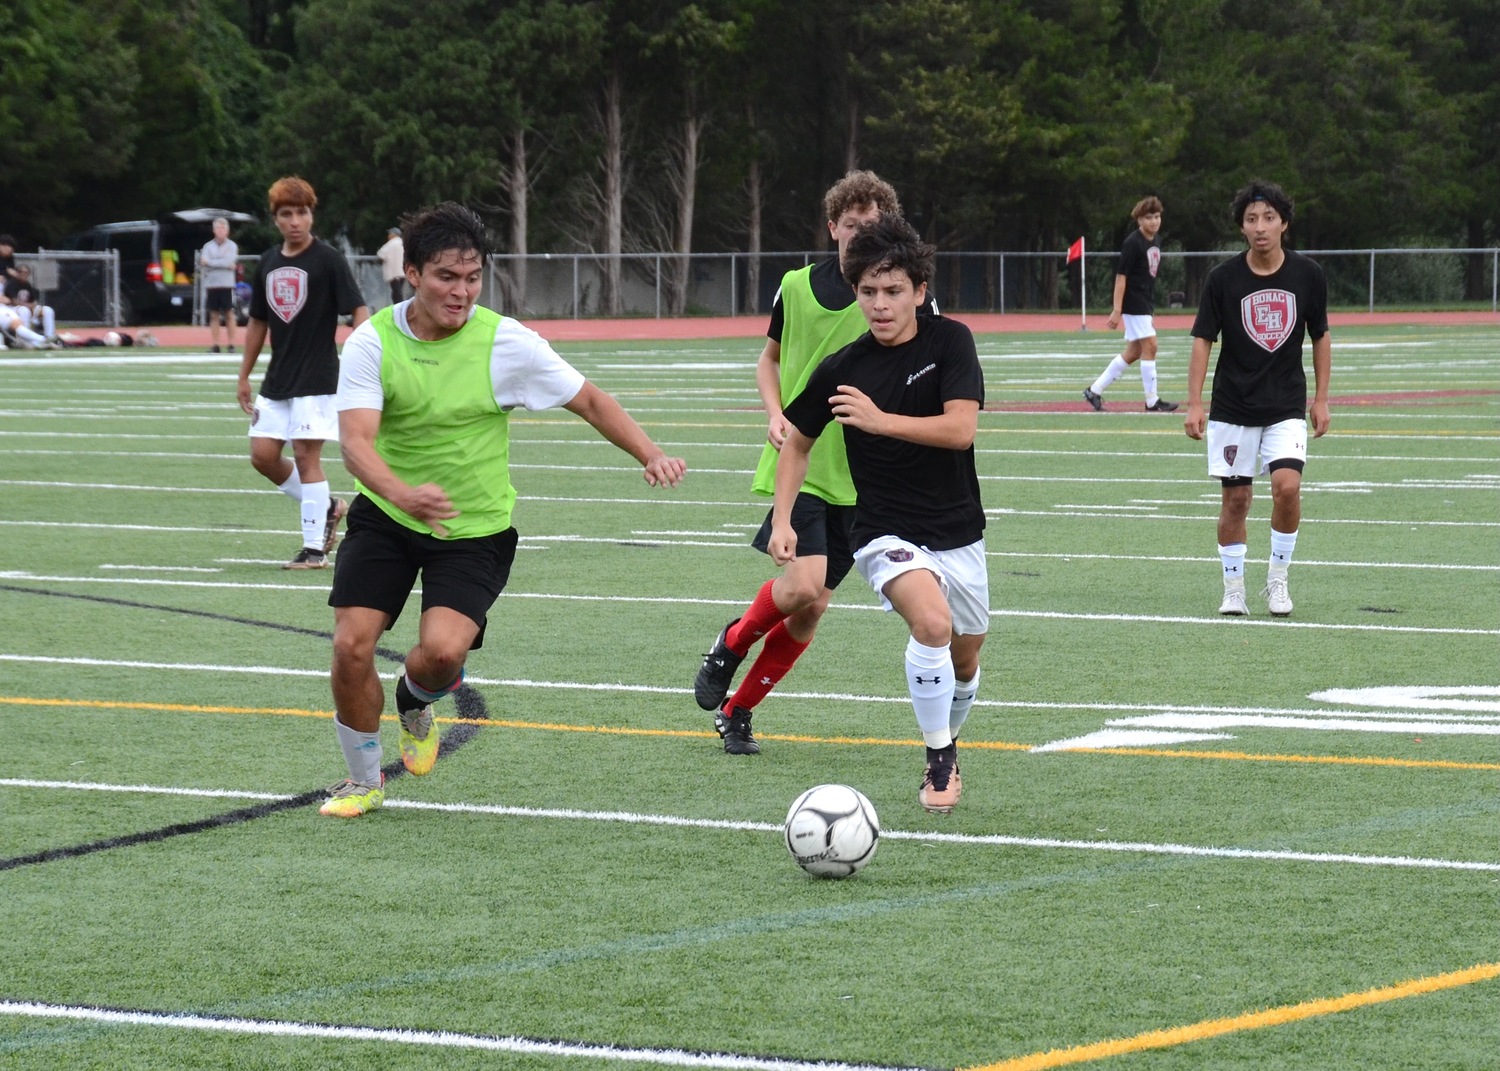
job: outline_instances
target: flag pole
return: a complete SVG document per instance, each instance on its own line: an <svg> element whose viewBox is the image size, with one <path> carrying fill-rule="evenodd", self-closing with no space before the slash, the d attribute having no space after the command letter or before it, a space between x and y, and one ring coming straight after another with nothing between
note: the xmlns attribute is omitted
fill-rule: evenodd
<svg viewBox="0 0 1500 1071"><path fill-rule="evenodd" d="M1086 316L1086 239L1084 235L1079 238L1080 248L1080 285L1081 307L1081 318L1080 331L1087 331Z"/></svg>

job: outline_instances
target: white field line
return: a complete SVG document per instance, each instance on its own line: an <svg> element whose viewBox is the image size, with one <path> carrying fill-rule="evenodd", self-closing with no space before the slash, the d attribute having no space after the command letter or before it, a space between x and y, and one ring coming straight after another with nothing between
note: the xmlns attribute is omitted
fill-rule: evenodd
<svg viewBox="0 0 1500 1071"><path fill-rule="evenodd" d="M186 1013L152 1012L0 999L0 1014L22 1017L65 1019L105 1024L164 1027L243 1035L317 1038L344 1041L371 1041L410 1046L495 1051L526 1055L580 1058L600 1062L720 1069L731 1071L899 1071L888 1066L852 1064L835 1061L809 1061L659 1048L631 1048L571 1041L468 1034L453 1032L223 1017Z"/></svg>
<svg viewBox="0 0 1500 1071"><path fill-rule="evenodd" d="M1500 863L1436 858L1197 846L1173 843L1080 840L995 834L968 834L921 831L881 830L881 838L914 842L1182 856L1252 860L1347 864L1386 867L1467 871L1500 872ZM621 824L780 834L782 823L697 818L625 811L590 811L568 808L545 808L387 799L384 808L555 820L606 822ZM219 790L198 790L159 786L0 778L0 788L93 791L235 798ZM282 800L293 798L290 794L239 793L239 799Z"/></svg>
<svg viewBox="0 0 1500 1071"><path fill-rule="evenodd" d="M758 528L759 524L734 524L725 531L696 531L632 530L627 537L589 537L571 534L561 535L528 534L520 537L521 543L623 543L650 537L654 541L673 546L728 547L738 550L749 544L743 535ZM106 531L130 531L285 536L285 529L254 529L178 526L116 524L0 519L0 526L64 528L78 528ZM1298 558L1297 567L1321 567L1471 571L1500 571L1500 565L1421 562L1370 562L1335 560L1330 561ZM994 558L1032 558L1064 560L1119 560L1120 554L1000 551L990 550L986 556ZM1200 564L1218 562L1218 558L1209 556L1175 556L1130 554L1131 560ZM145 565L108 565L100 568L124 569L129 568L152 569L160 567ZM21 571L0 572L0 576L23 578L28 575ZM689 536L724 537L700 541L681 538ZM215 559L224 562L262 561L258 559ZM280 588L295 589L305 585L273 585ZM1263 560L1247 557L1247 564L1255 564ZM78 582L93 578L74 577ZM740 542L726 543L725 539L736 539Z"/></svg>
<svg viewBox="0 0 1500 1071"><path fill-rule="evenodd" d="M1048 611L990 610L990 618L1135 622L1196 625L1224 628L1266 628L1414 634L1500 636L1500 629L1458 628L1294 621L1285 619L1232 618L1219 615L1187 616L1127 614L1091 614ZM64 576L35 574L22 570L0 571L0 580L19 580L33 582L303 591L325 596L328 584L257 583L181 580L158 578ZM722 606L743 606L743 599L582 595L512 592L506 591L499 598L587 602ZM833 609L878 612L880 607L869 604L830 604ZM611 539L598 541L618 544L629 540ZM705 542L703 546L723 546L719 543Z"/></svg>
<svg viewBox="0 0 1500 1071"><path fill-rule="evenodd" d="M211 440L242 444L245 438L243 434L226 435L206 432L199 434L168 434L65 431L47 432L48 439L83 439L167 441L198 441ZM1497 463L1497 459L1468 456L1369 455L1343 456L1319 453L1318 465L1348 462L1403 463L1453 463L1469 465ZM512 427L512 443L521 446L574 446L616 449L613 444L594 436L571 438L533 438ZM1203 452L1199 451L1111 451L1109 457L1168 461L1174 463L1200 460ZM976 447L976 454L986 455L1078 458L1078 450ZM760 451L762 443L672 440L669 445L674 449L712 449ZM76 451L87 456L143 457L135 451ZM0 429L0 437L35 438L35 432ZM75 451L33 450L9 450L8 453L67 454ZM226 456L243 461L247 455L242 452ZM145 456L193 456L175 454L153 455Z"/></svg>
<svg viewBox="0 0 1500 1071"><path fill-rule="evenodd" d="M1500 722L1482 702L1461 707L1477 713L1435 713L1415 699L1398 709L1352 710L1353 701L1335 709L1158 703L1154 704L1002 700L977 698L976 708L1036 711L1074 711L1111 714L1165 715L1204 715L1212 717L1296 718L1327 721L1355 716L1375 722L1419 719L1430 731L1444 724L1500 728ZM305 669L281 666L167 662L67 656L0 653L0 663L59 665L213 673L241 673L250 675L315 679L327 677L327 668ZM691 693L689 688L661 685L466 676L466 683L475 686L527 689L679 696ZM775 694L782 699L837 703L910 704L909 696L787 690L778 689ZM381 673L382 679L395 681L397 671Z"/></svg>
<svg viewBox="0 0 1500 1071"><path fill-rule="evenodd" d="M763 513L768 507L767 502L682 499L665 492L659 498L525 495L525 502L552 502L568 504L600 504L634 506L676 506L754 509ZM1202 523L1214 519L1210 502L1205 502L1205 513L1192 515L1114 513L1100 512L1111 507L1072 512L1058 509L1028 510L989 508L984 510L985 516L1000 517L1036 516L1051 519L1074 517L1146 520L1184 520ZM9 480L0 479L1 485L92 490L116 490L134 492L275 495L280 493L274 489L202 488ZM1304 526L1323 525L1395 526L1410 528L1437 527L1457 527L1500 528L1500 521L1460 521L1339 518L1317 518L1304 521ZM19 525L51 523L39 521L7 520L0 523ZM1201 486L1201 481L1155 481L1178 485ZM101 525L73 524L77 527L105 527ZM232 529L207 529L218 531L239 531ZM1487 488L1465 487L1482 490Z"/></svg>

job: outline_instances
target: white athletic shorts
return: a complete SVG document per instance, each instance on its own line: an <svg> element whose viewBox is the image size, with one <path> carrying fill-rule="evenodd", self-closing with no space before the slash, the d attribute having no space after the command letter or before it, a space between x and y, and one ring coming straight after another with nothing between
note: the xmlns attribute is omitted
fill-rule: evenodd
<svg viewBox="0 0 1500 1071"><path fill-rule="evenodd" d="M985 635L989 625L988 575L984 539L957 549L937 551L918 546L894 536L880 536L855 552L855 567L881 599L882 608L888 612L894 609L884 592L886 585L897 576L914 569L926 569L935 574L950 608L954 632L961 635Z"/></svg>
<svg viewBox="0 0 1500 1071"><path fill-rule="evenodd" d="M1305 417L1283 421L1267 426L1245 426L1210 420L1207 425L1207 445L1209 474L1213 477L1253 477L1265 471L1268 463L1283 459L1293 459L1305 462L1307 455L1307 427Z"/></svg>
<svg viewBox="0 0 1500 1071"><path fill-rule="evenodd" d="M249 428L249 436L270 438L283 441L304 440L338 441L339 433L338 413L335 395L304 396L281 400L271 400L257 394L254 413Z"/></svg>
<svg viewBox="0 0 1500 1071"><path fill-rule="evenodd" d="M1122 314L1121 318L1124 331L1124 340L1128 342L1156 335L1153 319L1151 315Z"/></svg>

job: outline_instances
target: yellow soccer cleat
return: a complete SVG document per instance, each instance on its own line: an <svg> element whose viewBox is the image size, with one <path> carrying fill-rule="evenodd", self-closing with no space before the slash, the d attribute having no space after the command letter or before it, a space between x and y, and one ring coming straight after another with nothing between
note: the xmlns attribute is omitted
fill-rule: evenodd
<svg viewBox="0 0 1500 1071"><path fill-rule="evenodd" d="M398 714L400 724L399 743L402 762L408 772L415 776L425 775L433 769L439 751L440 737L433 718L431 705L414 712Z"/></svg>
<svg viewBox="0 0 1500 1071"><path fill-rule="evenodd" d="M384 799L382 774L381 782L373 785L347 779L329 788L330 798L320 807L319 814L344 818L356 818L380 807Z"/></svg>

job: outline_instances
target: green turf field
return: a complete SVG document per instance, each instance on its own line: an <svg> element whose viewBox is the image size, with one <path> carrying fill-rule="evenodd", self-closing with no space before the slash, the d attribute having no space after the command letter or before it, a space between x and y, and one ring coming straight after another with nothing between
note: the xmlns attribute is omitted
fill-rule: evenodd
<svg viewBox="0 0 1500 1071"><path fill-rule="evenodd" d="M1311 445L1289 620L1271 619L1258 597L1269 542L1268 488L1251 513L1248 620L1218 617L1217 488L1177 414L1143 414L1133 371L1091 412L1078 396L1119 345L1105 333L980 337L989 398L978 435L994 611L980 694L963 742L964 799L951 817L926 815L915 801L923 758L900 667L906 633L852 574L807 656L756 714L760 757L727 757L689 691L702 651L772 571L746 543L766 507L746 492L764 430L752 379L759 340L559 346L691 468L677 490L648 489L633 463L561 409L513 419L520 553L458 702L442 705L445 752L431 777L392 779L385 808L355 822L319 817L313 792L345 776L330 720L328 573L279 570L297 548L294 506L251 471L234 394L235 358L179 353L8 356L0 364L0 904L0 1067L33 1069L497 1068L556 1071L633 1066L802 1069L830 1067L1388 1070L1494 1068L1500 1036L1500 336L1496 328L1385 327L1335 331L1332 431ZM881 813L884 840L869 868L846 882L809 879L788 858L777 826L800 790L826 780L858 786ZM1162 395L1182 400L1187 340L1162 338ZM410 611L389 635L389 673L415 635Z"/></svg>

